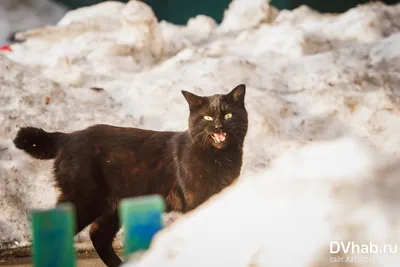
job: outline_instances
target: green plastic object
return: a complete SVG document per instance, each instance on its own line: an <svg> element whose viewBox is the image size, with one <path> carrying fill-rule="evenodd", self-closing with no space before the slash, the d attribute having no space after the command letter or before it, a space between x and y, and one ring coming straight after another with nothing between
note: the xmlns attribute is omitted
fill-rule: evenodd
<svg viewBox="0 0 400 267"><path fill-rule="evenodd" d="M120 203L120 209L119 209L122 226L124 230L124 256L127 257L132 253L148 249L154 235L163 228L163 219L162 215L165 210L165 203L163 198L158 195L148 195L150 196L145 196L123 199Z"/></svg>
<svg viewBox="0 0 400 267"><path fill-rule="evenodd" d="M44 210L36 210L32 211L32 219L31 223L33 234L33 267L76 267L76 258L74 245L75 223L75 211L73 205L69 203L64 203L52 209Z"/></svg>

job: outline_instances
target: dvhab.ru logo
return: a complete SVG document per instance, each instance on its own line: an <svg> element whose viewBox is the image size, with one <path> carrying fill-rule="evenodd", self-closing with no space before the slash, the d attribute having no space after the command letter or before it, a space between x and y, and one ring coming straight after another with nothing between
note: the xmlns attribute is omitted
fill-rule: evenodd
<svg viewBox="0 0 400 267"><path fill-rule="evenodd" d="M354 242L341 242L334 241L330 242L330 254L334 254L342 252L345 254L349 253L354 254L385 254L387 253L394 254L398 252L397 244L387 245L381 245L381 246L374 244L371 241L367 244L357 244Z"/></svg>
<svg viewBox="0 0 400 267"><path fill-rule="evenodd" d="M354 242L343 242L331 241L330 244L330 253L338 256L330 257L330 262L335 263L339 262L365 264L377 264L377 257L374 257L374 255L381 254L397 254L398 250L397 244L389 245L378 245L371 242L367 244L358 244Z"/></svg>

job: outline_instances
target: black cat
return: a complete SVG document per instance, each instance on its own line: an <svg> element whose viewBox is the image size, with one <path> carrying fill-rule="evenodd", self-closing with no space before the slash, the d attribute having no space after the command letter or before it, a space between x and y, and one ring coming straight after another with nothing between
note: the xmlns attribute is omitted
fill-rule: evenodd
<svg viewBox="0 0 400 267"><path fill-rule="evenodd" d="M153 194L159 194L164 197L167 211L187 212L197 207L210 197L235 181L241 171L244 140L248 129L248 117L244 102L246 85L239 85L226 95L218 94L206 97L199 96L185 91L181 91L189 105L190 114L188 130L183 132L164 132L104 125L95 125L88 128L70 133L54 132L50 133L38 128L30 127L21 128L14 140L15 146L37 159L55 159L54 172L56 184L61 192L57 203L71 202L75 205L77 222L77 234L91 223L90 236L97 253L107 266L112 267L120 265L121 261L112 247L112 242L119 228L118 205L122 198Z"/></svg>

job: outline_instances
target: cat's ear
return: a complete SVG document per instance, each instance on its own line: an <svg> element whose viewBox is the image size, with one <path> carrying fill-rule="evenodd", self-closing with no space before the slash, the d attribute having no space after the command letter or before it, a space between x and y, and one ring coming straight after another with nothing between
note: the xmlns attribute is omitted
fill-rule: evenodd
<svg viewBox="0 0 400 267"><path fill-rule="evenodd" d="M245 84L241 84L237 86L231 91L231 92L227 94L228 98L229 99L235 102L244 102L245 95L246 91L246 86Z"/></svg>
<svg viewBox="0 0 400 267"><path fill-rule="evenodd" d="M194 94L184 90L181 90L182 93L189 105L189 107L194 108L199 106L204 103L203 102L204 98L200 96Z"/></svg>

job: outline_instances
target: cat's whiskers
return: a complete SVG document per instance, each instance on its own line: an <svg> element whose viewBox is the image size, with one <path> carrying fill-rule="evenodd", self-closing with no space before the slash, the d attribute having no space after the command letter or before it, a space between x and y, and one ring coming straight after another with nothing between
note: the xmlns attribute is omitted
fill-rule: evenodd
<svg viewBox="0 0 400 267"><path fill-rule="evenodd" d="M197 140L196 139L206 131L204 130L202 131L195 136L196 137L191 138L191 139L193 142L194 144Z"/></svg>
<svg viewBox="0 0 400 267"><path fill-rule="evenodd" d="M237 140L237 144L238 144L240 149L243 150L242 139L237 134L235 131L231 131L231 132L236 139Z"/></svg>
<svg viewBox="0 0 400 267"><path fill-rule="evenodd" d="M193 137L190 138L190 139L192 143L190 144L193 144L197 142L200 144L203 149L205 149L206 148L208 135L205 130L203 130Z"/></svg>
<svg viewBox="0 0 400 267"><path fill-rule="evenodd" d="M203 147L204 148L206 148L208 135L206 134L204 134L203 137L202 141Z"/></svg>
<svg viewBox="0 0 400 267"><path fill-rule="evenodd" d="M220 162L217 160L215 160L215 164L216 163L220 166L222 166Z"/></svg>
<svg viewBox="0 0 400 267"><path fill-rule="evenodd" d="M245 130L247 131L248 127L246 124L238 124L235 122L231 125L235 128L236 128L240 129Z"/></svg>
<svg viewBox="0 0 400 267"><path fill-rule="evenodd" d="M235 129L236 128L243 130L247 130L247 127L243 125L244 126L239 125L235 125Z"/></svg>

